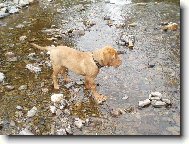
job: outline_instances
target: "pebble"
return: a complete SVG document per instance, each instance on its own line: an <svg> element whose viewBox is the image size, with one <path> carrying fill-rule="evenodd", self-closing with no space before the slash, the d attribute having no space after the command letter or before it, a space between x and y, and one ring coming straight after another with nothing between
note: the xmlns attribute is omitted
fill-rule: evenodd
<svg viewBox="0 0 189 144"><path fill-rule="evenodd" d="M74 123L77 128L81 129L83 126L83 121L81 119L77 118L76 117Z"/></svg>
<svg viewBox="0 0 189 144"><path fill-rule="evenodd" d="M130 97L126 96L125 96L121 99L126 100Z"/></svg>
<svg viewBox="0 0 189 144"><path fill-rule="evenodd" d="M22 110L23 108L20 106L16 106L17 111L18 110Z"/></svg>
<svg viewBox="0 0 189 144"><path fill-rule="evenodd" d="M27 85L22 85L17 89L20 90L27 90Z"/></svg>
<svg viewBox="0 0 189 144"><path fill-rule="evenodd" d="M31 117L35 116L35 115L37 112L37 108L34 106L29 112L28 110L27 117Z"/></svg>
<svg viewBox="0 0 189 144"><path fill-rule="evenodd" d="M152 102L152 106L156 108L159 108L166 105L166 103L161 101L157 101L153 103Z"/></svg>
<svg viewBox="0 0 189 144"><path fill-rule="evenodd" d="M175 31L178 29L178 24L170 22L170 23L162 28L164 31L170 30Z"/></svg>
<svg viewBox="0 0 189 144"><path fill-rule="evenodd" d="M22 36L18 39L22 42L25 41L27 37L28 36Z"/></svg>
<svg viewBox="0 0 189 144"><path fill-rule="evenodd" d="M159 92L151 92L150 96L149 94L149 99L151 100L155 100L157 97L157 101L159 99L162 99L162 94Z"/></svg>
<svg viewBox="0 0 189 144"><path fill-rule="evenodd" d="M138 103L139 107L143 107L148 105L152 102L148 99L147 99L143 101L139 101L139 105Z"/></svg>
<svg viewBox="0 0 189 144"><path fill-rule="evenodd" d="M74 82L70 82L65 85L64 86L68 89L72 87L75 83Z"/></svg>
<svg viewBox="0 0 189 144"><path fill-rule="evenodd" d="M11 6L9 9L9 13L12 14L20 12L19 11L19 9L15 6Z"/></svg>
<svg viewBox="0 0 189 144"><path fill-rule="evenodd" d="M21 135L35 135L27 129L25 129L23 130L18 134Z"/></svg>
<svg viewBox="0 0 189 144"><path fill-rule="evenodd" d="M64 129L61 129L57 130L57 135L67 135L66 130Z"/></svg>
<svg viewBox="0 0 189 144"><path fill-rule="evenodd" d="M59 116L62 114L62 110L58 109L56 111L56 115Z"/></svg>
<svg viewBox="0 0 189 144"><path fill-rule="evenodd" d="M17 58L13 52L7 52L5 55L7 59L7 61L13 61L11 62L16 61L17 61Z"/></svg>
<svg viewBox="0 0 189 144"><path fill-rule="evenodd" d="M54 106L50 106L50 110L53 114L56 113L56 107Z"/></svg>
<svg viewBox="0 0 189 144"><path fill-rule="evenodd" d="M169 105L171 104L171 101L168 99L162 99L162 102L164 102Z"/></svg>
<svg viewBox="0 0 189 144"><path fill-rule="evenodd" d="M119 108L115 109L114 108L111 112L111 114L113 117L117 117L123 114L125 114L125 111Z"/></svg>
<svg viewBox="0 0 189 144"><path fill-rule="evenodd" d="M38 66L36 66L32 64L27 64L26 67L28 69L32 72L37 73L41 72L41 68Z"/></svg>
<svg viewBox="0 0 189 144"><path fill-rule="evenodd" d="M10 122L10 126L14 127L15 125L15 123L12 119Z"/></svg>
<svg viewBox="0 0 189 144"><path fill-rule="evenodd" d="M28 85L27 87L27 85L22 85L17 89L20 90L27 90Z"/></svg>
<svg viewBox="0 0 189 144"><path fill-rule="evenodd" d="M10 90L14 90L15 87L10 85L5 86L6 89L10 91Z"/></svg>
<svg viewBox="0 0 189 144"><path fill-rule="evenodd" d="M70 124L68 124L65 130L66 130L67 133L71 135L72 133L73 135L73 132L71 128Z"/></svg>
<svg viewBox="0 0 189 144"><path fill-rule="evenodd" d="M48 88L42 88L42 92L45 93L47 93L49 91Z"/></svg>
<svg viewBox="0 0 189 144"><path fill-rule="evenodd" d="M104 20L110 20L110 16L104 16Z"/></svg>
<svg viewBox="0 0 189 144"><path fill-rule="evenodd" d="M63 101L63 94L53 94L51 97L51 101L54 102L61 102L62 99Z"/></svg>
<svg viewBox="0 0 189 144"><path fill-rule="evenodd" d="M137 23L136 22L128 24L129 27L133 27L137 26Z"/></svg>
<svg viewBox="0 0 189 144"><path fill-rule="evenodd" d="M64 112L64 114L69 116L71 114L69 109L65 109Z"/></svg>

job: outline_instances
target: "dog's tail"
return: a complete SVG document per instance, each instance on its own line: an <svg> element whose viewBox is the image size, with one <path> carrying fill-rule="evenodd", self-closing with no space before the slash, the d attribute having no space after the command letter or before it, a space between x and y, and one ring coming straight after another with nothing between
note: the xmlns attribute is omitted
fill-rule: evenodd
<svg viewBox="0 0 189 144"><path fill-rule="evenodd" d="M49 50L49 47L43 47L38 45L34 43L30 43L31 45L41 50Z"/></svg>

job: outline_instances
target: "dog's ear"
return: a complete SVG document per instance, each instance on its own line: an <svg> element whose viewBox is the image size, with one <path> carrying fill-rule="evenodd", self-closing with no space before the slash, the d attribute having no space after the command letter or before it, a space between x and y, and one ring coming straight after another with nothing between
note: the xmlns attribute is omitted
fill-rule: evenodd
<svg viewBox="0 0 189 144"><path fill-rule="evenodd" d="M113 48L109 47L105 47L103 51L103 65L106 66L110 66L111 64L112 59L115 58L116 52Z"/></svg>

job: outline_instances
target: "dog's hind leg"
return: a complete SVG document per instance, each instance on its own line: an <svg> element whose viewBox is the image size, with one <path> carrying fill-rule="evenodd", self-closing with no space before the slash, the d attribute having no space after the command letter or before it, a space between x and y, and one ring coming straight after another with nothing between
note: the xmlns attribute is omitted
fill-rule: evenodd
<svg viewBox="0 0 189 144"><path fill-rule="evenodd" d="M64 82L68 83L68 82L72 81L68 78L68 69L66 67L62 66L61 69L61 74L62 74L64 78Z"/></svg>

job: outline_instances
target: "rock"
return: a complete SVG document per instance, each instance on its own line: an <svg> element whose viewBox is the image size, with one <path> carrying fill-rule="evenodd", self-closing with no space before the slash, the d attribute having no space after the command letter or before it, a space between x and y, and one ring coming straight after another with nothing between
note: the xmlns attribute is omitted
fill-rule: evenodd
<svg viewBox="0 0 189 144"><path fill-rule="evenodd" d="M36 64L35 65L31 64L27 64L26 67L28 69L32 72L37 73L41 72L41 68Z"/></svg>
<svg viewBox="0 0 189 144"><path fill-rule="evenodd" d="M56 116L60 116L62 114L62 110L58 109L56 111Z"/></svg>
<svg viewBox="0 0 189 144"><path fill-rule="evenodd" d="M64 112L65 115L69 116L71 114L69 109L65 109Z"/></svg>
<svg viewBox="0 0 189 144"><path fill-rule="evenodd" d="M91 28L93 26L97 24L95 22L91 20L88 20L83 22L84 24L87 28Z"/></svg>
<svg viewBox="0 0 189 144"><path fill-rule="evenodd" d="M26 128L20 132L19 135L35 135L31 132Z"/></svg>
<svg viewBox="0 0 189 144"><path fill-rule="evenodd" d="M15 113L15 117L19 118L23 117L23 112L21 111L16 111Z"/></svg>
<svg viewBox="0 0 189 144"><path fill-rule="evenodd" d="M156 66L155 65L154 63L148 63L148 68L152 68Z"/></svg>
<svg viewBox="0 0 189 144"><path fill-rule="evenodd" d="M126 46L126 42L121 40L120 40L116 42L118 43L117 44L121 46Z"/></svg>
<svg viewBox="0 0 189 144"><path fill-rule="evenodd" d="M42 92L45 93L47 93L49 91L48 88L42 88Z"/></svg>
<svg viewBox="0 0 189 144"><path fill-rule="evenodd" d="M113 27L113 21L111 20L107 20L107 25L111 27L112 25Z"/></svg>
<svg viewBox="0 0 189 144"><path fill-rule="evenodd" d="M126 100L130 97L126 96L125 96L121 99Z"/></svg>
<svg viewBox="0 0 189 144"><path fill-rule="evenodd" d="M104 20L110 20L110 16L104 16Z"/></svg>
<svg viewBox="0 0 189 144"><path fill-rule="evenodd" d="M152 102L152 106L156 108L158 108L162 107L166 105L166 103L161 101L157 101L153 103Z"/></svg>
<svg viewBox="0 0 189 144"><path fill-rule="evenodd" d="M0 19L5 17L11 14L7 13L6 13L2 11L0 11Z"/></svg>
<svg viewBox="0 0 189 144"><path fill-rule="evenodd" d="M68 104L68 102L64 99L65 100L61 100L60 105L60 109L64 109Z"/></svg>
<svg viewBox="0 0 189 144"><path fill-rule="evenodd" d="M28 110L27 117L31 117L35 116L35 115L37 112L37 108L34 106L29 112Z"/></svg>
<svg viewBox="0 0 189 144"><path fill-rule="evenodd" d="M148 99L147 99L143 101L139 101L139 107L149 106L148 105L152 102Z"/></svg>
<svg viewBox="0 0 189 144"><path fill-rule="evenodd" d="M151 92L150 96L149 94L149 99L152 100L158 100L162 99L162 94L159 92Z"/></svg>
<svg viewBox="0 0 189 144"><path fill-rule="evenodd" d="M74 82L70 82L65 85L64 86L68 89L72 87L72 85L73 87L75 83Z"/></svg>
<svg viewBox="0 0 189 144"><path fill-rule="evenodd" d="M7 52L5 55L7 59L7 61L8 61L12 62L17 61L17 56L12 52Z"/></svg>
<svg viewBox="0 0 189 144"><path fill-rule="evenodd" d="M23 108L20 106L16 106L17 111L18 110L22 110Z"/></svg>
<svg viewBox="0 0 189 144"><path fill-rule="evenodd" d="M119 108L115 109L114 109L110 112L113 117L117 117L123 114L125 114L125 111Z"/></svg>
<svg viewBox="0 0 189 144"><path fill-rule="evenodd" d="M22 36L18 39L22 42L24 42L27 38L27 36Z"/></svg>
<svg viewBox="0 0 189 144"><path fill-rule="evenodd" d="M6 85L8 86L5 86L6 90L11 91L12 89L13 91L15 87L10 85Z"/></svg>
<svg viewBox="0 0 189 144"><path fill-rule="evenodd" d="M73 135L73 132L70 125L68 124L65 130L66 130L67 133L71 135L72 133Z"/></svg>
<svg viewBox="0 0 189 144"><path fill-rule="evenodd" d="M162 28L164 31L170 30L175 31L178 29L178 24L170 22L170 23Z"/></svg>
<svg viewBox="0 0 189 144"><path fill-rule="evenodd" d="M134 35L131 35L123 34L120 39L122 41L126 43L126 46L127 44L129 48L133 48L135 42L135 38Z"/></svg>
<svg viewBox="0 0 189 144"><path fill-rule="evenodd" d="M76 29L75 31L74 29L72 33L76 36L81 36L85 35L85 31L82 29Z"/></svg>
<svg viewBox="0 0 189 144"><path fill-rule="evenodd" d="M110 3L110 0L105 0L105 3Z"/></svg>
<svg viewBox="0 0 189 144"><path fill-rule="evenodd" d="M10 122L10 126L14 127L15 125L15 123L12 119Z"/></svg>
<svg viewBox="0 0 189 144"><path fill-rule="evenodd" d="M17 2L18 0L15 0L17 3L18 4L23 7L29 4L29 0L19 0L19 3Z"/></svg>
<svg viewBox="0 0 189 144"><path fill-rule="evenodd" d="M75 119L74 123L77 128L81 129L83 126L83 120L79 119L80 118L75 118Z"/></svg>
<svg viewBox="0 0 189 144"><path fill-rule="evenodd" d="M136 3L136 5L141 6L146 6L147 4L148 3L144 3L140 2L142 3Z"/></svg>
<svg viewBox="0 0 189 144"><path fill-rule="evenodd" d="M27 89L27 85L22 85L17 89L21 91L23 90L26 90Z"/></svg>
<svg viewBox="0 0 189 144"><path fill-rule="evenodd" d="M136 22L128 24L129 27L133 27L137 26L137 23Z"/></svg>
<svg viewBox="0 0 189 144"><path fill-rule="evenodd" d="M5 77L5 75L4 74L0 72L0 83L4 81Z"/></svg>
<svg viewBox="0 0 189 144"><path fill-rule="evenodd" d="M164 102L169 105L171 104L171 101L168 99L162 99L162 102Z"/></svg>
<svg viewBox="0 0 189 144"><path fill-rule="evenodd" d="M10 14L18 13L19 11L19 10L16 6L12 6L8 8L10 9L8 10Z"/></svg>
<svg viewBox="0 0 189 144"><path fill-rule="evenodd" d="M64 96L63 98L63 94L53 94L51 97L51 101L54 102L61 102L62 99L63 101Z"/></svg>
<svg viewBox="0 0 189 144"><path fill-rule="evenodd" d="M53 114L56 113L56 107L54 106L50 106L50 110Z"/></svg>
<svg viewBox="0 0 189 144"><path fill-rule="evenodd" d="M64 129L61 129L57 130L57 135L67 135L66 130Z"/></svg>
<svg viewBox="0 0 189 144"><path fill-rule="evenodd" d="M31 53L27 56L29 60L37 60L36 55L35 53Z"/></svg>
<svg viewBox="0 0 189 144"><path fill-rule="evenodd" d="M22 24L18 24L18 25L14 27L19 28L20 28L20 29L25 27L26 26Z"/></svg>

